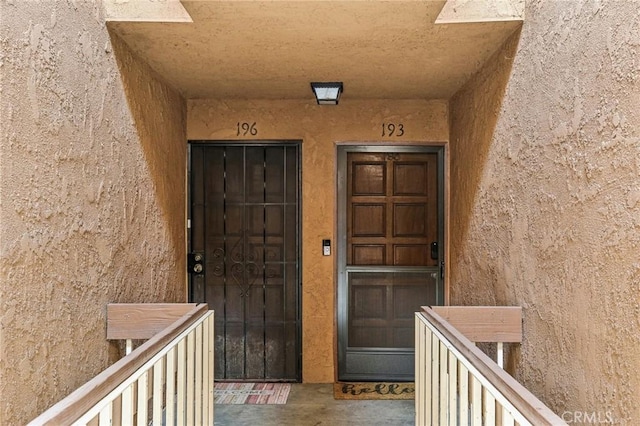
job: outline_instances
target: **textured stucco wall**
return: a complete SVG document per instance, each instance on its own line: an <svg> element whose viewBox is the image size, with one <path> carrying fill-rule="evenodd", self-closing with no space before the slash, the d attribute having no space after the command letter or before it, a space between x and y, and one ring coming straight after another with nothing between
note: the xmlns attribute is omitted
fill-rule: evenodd
<svg viewBox="0 0 640 426"><path fill-rule="evenodd" d="M117 39L112 43L104 22L101 2L2 0L0 6L0 425L23 424L106 367L117 355L115 346L105 342L105 306L107 302L183 301L185 297L184 258L184 199L186 105L179 95L154 79L150 70L135 59Z"/></svg>
<svg viewBox="0 0 640 426"><path fill-rule="evenodd" d="M640 19L640 9L636 1L529 1L517 53L513 40L451 103L452 303L457 304L510 304L524 306L524 344L511 355L510 364L518 379L567 421L594 419L632 425L640 424L640 267ZM512 61L511 78L506 82Z"/></svg>
<svg viewBox="0 0 640 426"><path fill-rule="evenodd" d="M189 139L232 140L237 139L237 122L255 122L258 133L253 139L279 140L288 139L302 140L302 239L302 272L303 382L334 382L335 342L335 296L336 292L334 264L335 256L328 257L322 256L322 239L330 238L335 244L336 208L336 142L356 142L381 141L398 144L434 141L444 142L448 140L447 101L346 101L337 106L318 106L311 99L303 101L189 101L187 133ZM404 123L404 137L383 140L381 123Z"/></svg>

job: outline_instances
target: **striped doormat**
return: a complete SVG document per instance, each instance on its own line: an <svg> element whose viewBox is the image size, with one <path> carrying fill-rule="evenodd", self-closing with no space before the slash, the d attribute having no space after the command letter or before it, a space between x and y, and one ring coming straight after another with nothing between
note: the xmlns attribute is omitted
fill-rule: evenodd
<svg viewBox="0 0 640 426"><path fill-rule="evenodd" d="M215 404L286 404L291 386L287 383L234 383L223 382L219 383L214 383L214 400Z"/></svg>

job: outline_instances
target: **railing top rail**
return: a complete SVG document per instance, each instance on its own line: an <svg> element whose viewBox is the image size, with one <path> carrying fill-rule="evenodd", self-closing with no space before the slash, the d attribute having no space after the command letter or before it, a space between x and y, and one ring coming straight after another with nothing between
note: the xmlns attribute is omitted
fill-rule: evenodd
<svg viewBox="0 0 640 426"><path fill-rule="evenodd" d="M71 424L79 418L88 410L108 395L111 391L143 365L164 347L209 311L207 304L199 304L177 320L170 326L158 333L127 356L121 359L80 387L29 423L29 425L52 425Z"/></svg>
<svg viewBox="0 0 640 426"><path fill-rule="evenodd" d="M525 418L535 425L547 425L554 426L567 424L562 419L510 375L496 364L483 352L459 331L445 320L432 309L424 305L421 311L422 317L430 323L483 375L498 389Z"/></svg>

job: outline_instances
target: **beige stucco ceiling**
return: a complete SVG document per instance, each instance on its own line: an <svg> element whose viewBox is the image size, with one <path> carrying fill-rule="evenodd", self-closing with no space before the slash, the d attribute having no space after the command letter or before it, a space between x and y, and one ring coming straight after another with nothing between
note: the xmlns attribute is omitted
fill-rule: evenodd
<svg viewBox="0 0 640 426"><path fill-rule="evenodd" d="M162 3L139 0L135 12L107 7L109 27L170 84L188 98L224 98L269 99L308 98L312 95L309 85L310 81L343 81L345 86L343 98L447 99L458 90L521 24L521 16L501 9L496 12L476 7L465 15L464 3L479 4L457 0L460 5L438 1L178 1L167 1L174 9L150 10L138 6Z"/></svg>

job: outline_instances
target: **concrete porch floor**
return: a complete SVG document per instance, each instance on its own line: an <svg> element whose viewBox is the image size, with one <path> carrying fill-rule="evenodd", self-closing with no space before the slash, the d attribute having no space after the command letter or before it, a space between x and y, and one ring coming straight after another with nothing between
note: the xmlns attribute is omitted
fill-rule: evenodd
<svg viewBox="0 0 640 426"><path fill-rule="evenodd" d="M343 425L355 426L374 425L387 425L398 426L415 424L414 400L363 400L359 401L349 400L334 400L332 384L292 384L290 395L286 405L215 405L215 426L237 426L250 425L273 426L296 426Z"/></svg>

